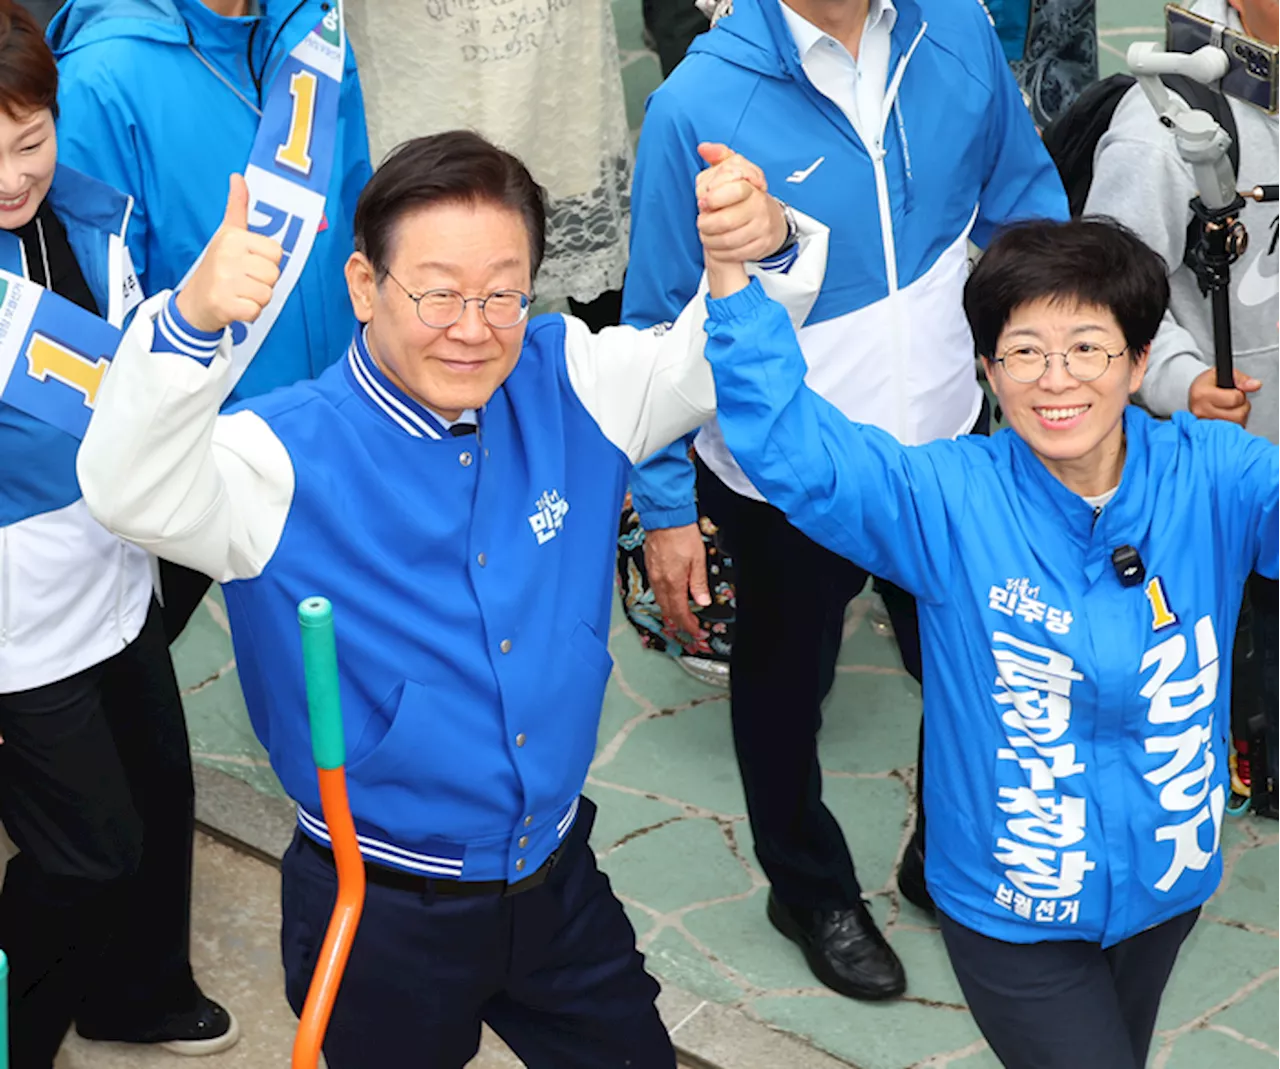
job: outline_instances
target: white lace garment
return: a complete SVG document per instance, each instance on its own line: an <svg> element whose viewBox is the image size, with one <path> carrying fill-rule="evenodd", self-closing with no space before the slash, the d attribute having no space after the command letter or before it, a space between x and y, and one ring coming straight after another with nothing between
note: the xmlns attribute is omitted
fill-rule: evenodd
<svg viewBox="0 0 1280 1069"><path fill-rule="evenodd" d="M406 139L452 129L471 128L519 157L548 192L549 207L547 253L535 285L540 298L590 301L605 291L621 287L627 256L632 156L612 13L607 0L348 0L344 5L351 44L357 57L375 163Z"/></svg>

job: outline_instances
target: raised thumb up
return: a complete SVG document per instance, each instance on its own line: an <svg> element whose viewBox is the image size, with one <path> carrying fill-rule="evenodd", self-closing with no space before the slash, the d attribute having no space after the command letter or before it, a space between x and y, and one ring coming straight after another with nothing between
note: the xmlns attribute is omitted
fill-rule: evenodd
<svg viewBox="0 0 1280 1069"><path fill-rule="evenodd" d="M177 296L178 311L192 327L212 334L236 322L254 322L271 299L272 291L278 279L282 248L276 240L248 231L249 194L244 177L234 173L230 179L227 202L222 222L204 251L198 266Z"/></svg>

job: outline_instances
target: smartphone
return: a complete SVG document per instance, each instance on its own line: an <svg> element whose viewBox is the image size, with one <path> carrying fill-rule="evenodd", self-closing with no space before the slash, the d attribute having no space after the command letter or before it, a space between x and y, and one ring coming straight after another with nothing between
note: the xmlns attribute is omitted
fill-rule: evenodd
<svg viewBox="0 0 1280 1069"><path fill-rule="evenodd" d="M1273 114L1277 112L1277 85L1278 49L1187 10L1174 3L1165 5L1166 34L1165 49L1172 52L1190 53L1207 44L1220 48L1228 55L1228 70L1219 83L1223 93Z"/></svg>

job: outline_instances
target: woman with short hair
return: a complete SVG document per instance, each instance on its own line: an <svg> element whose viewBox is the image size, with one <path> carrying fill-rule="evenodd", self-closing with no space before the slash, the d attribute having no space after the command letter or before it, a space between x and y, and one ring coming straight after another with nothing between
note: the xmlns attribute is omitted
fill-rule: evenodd
<svg viewBox="0 0 1280 1069"><path fill-rule="evenodd" d="M989 247L965 287L965 313L1009 427L995 435L905 447L877 429L853 424L804 385L805 363L793 341L760 325L749 336L712 310L707 353L715 372L720 423L727 442L755 486L809 536L913 593L919 602L925 681L928 835L927 876L952 964L978 1024L1002 1063L1015 1069L1132 1069L1145 1065L1159 1002L1182 942L1221 877L1220 831L1226 797L1231 641L1247 575L1277 576L1278 449L1230 424L1201 422L1184 413L1159 423L1127 402L1138 386L1169 295L1164 263L1130 232L1108 220L1030 223L1009 230Z"/></svg>
<svg viewBox="0 0 1280 1069"><path fill-rule="evenodd" d="M67 352L84 329L103 337L124 326L141 297L124 242L133 201L115 190L57 162L57 68L35 22L21 5L0 0L0 272L0 365L0 770L0 819L20 852L9 861L0 898L0 948L8 954L12 1054L14 1069L49 1069L74 1016L82 1036L164 1044L181 1053L212 1053L236 1042L235 1019L201 992L192 975L188 948L194 806L192 772L182 708L152 587L151 557L100 527L85 507L75 469L80 440L49 416L68 401L82 413L90 395L78 396L68 367L40 366L18 323L33 298L39 300L32 323Z"/></svg>

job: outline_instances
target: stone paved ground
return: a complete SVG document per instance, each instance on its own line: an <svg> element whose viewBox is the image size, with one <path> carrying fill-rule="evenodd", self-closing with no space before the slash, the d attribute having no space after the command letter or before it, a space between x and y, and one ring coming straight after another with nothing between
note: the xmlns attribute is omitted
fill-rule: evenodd
<svg viewBox="0 0 1280 1069"><path fill-rule="evenodd" d="M934 926L893 891L893 873L909 820L919 693L898 662L893 644L868 626L866 600L857 600L850 615L838 682L827 706L822 746L827 802L843 823L874 911L909 970L909 995L897 1003L872 1006L845 1000L815 985L798 951L772 931L764 917L765 883L755 863L733 756L724 694L693 681L662 655L647 653L616 615L611 645L617 664L607 695L589 791L601 806L593 843L629 911L652 970L669 984L799 1036L862 1069L904 1069L909 1066L989 1069L997 1065L966 1012ZM1165 999L1152 1064L1156 1069L1275 1069L1278 1055L1277 988L1277 824L1246 817L1226 825L1227 875L1184 951ZM220 605L210 599L175 650L197 759L277 797L281 793L246 722ZM1117 69L1130 40L1160 38L1160 4L1154 0L1100 0L1104 74ZM632 126L639 127L644 97L658 81L658 64L640 43L639 0L616 0L615 9Z"/></svg>

